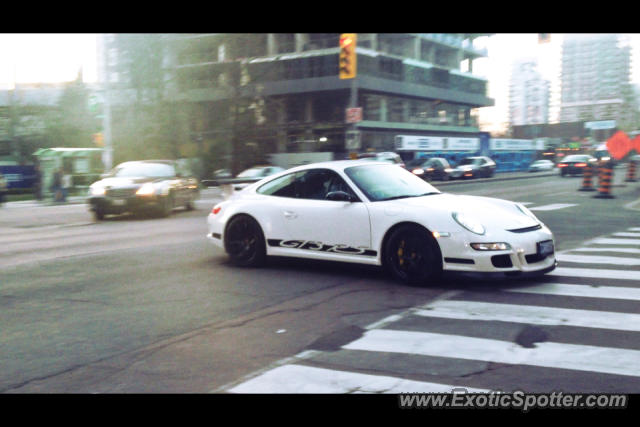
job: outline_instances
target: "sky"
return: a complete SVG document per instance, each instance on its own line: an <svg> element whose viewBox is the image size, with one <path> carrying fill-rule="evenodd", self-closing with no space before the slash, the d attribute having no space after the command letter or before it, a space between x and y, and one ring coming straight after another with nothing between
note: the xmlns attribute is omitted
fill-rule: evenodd
<svg viewBox="0 0 640 427"><path fill-rule="evenodd" d="M96 55L96 34L0 34L0 89L11 89L14 81L18 83L50 82L66 82L74 80L82 67L85 82L95 82L97 78ZM496 101L494 106L479 109L480 121L489 130L499 129L507 120L508 104L508 91L512 62L518 58L529 57L536 58L539 63L539 70L543 76L551 81L551 122L557 116L559 108L559 83L562 34L551 34L551 42L540 44L536 33L505 34L499 33L492 36L477 39L475 44L479 47L487 47L489 57L475 60L473 64L473 73L488 79L488 96ZM632 83L640 85L640 66L634 64L640 61L640 34L630 35L633 44Z"/></svg>

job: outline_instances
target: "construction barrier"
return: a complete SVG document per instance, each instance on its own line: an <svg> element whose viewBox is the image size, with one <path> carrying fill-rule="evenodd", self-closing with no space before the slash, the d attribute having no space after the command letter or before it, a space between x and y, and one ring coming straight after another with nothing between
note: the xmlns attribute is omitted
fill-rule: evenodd
<svg viewBox="0 0 640 427"><path fill-rule="evenodd" d="M611 162L607 161L600 164L599 169L599 184L598 193L592 197L597 198L615 198L611 193L611 188L613 177L613 168Z"/></svg>
<svg viewBox="0 0 640 427"><path fill-rule="evenodd" d="M592 181L594 170L594 166L590 163L588 163L583 172L583 182L582 187L578 190L581 191L595 191Z"/></svg>
<svg viewBox="0 0 640 427"><path fill-rule="evenodd" d="M627 178L624 180L627 182L636 182L637 180L635 177L636 165L634 160L629 160L627 172Z"/></svg>

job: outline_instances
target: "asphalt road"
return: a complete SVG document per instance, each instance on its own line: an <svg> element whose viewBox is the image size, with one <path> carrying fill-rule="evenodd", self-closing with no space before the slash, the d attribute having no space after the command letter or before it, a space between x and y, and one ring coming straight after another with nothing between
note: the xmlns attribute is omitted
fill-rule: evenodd
<svg viewBox="0 0 640 427"><path fill-rule="evenodd" d="M218 196L215 189L206 190L193 212L176 211L169 219L114 217L96 224L83 204L51 205L24 202L0 207L0 367L0 393L100 393L317 392L344 393L353 392L410 391L433 384L495 390L640 391L640 373L586 367L581 371L561 364L528 362L529 353L507 358L515 349L499 347L508 343L527 350L538 343L570 346L550 349L553 354L565 354L572 345L578 350L606 349L604 356L638 366L638 332L599 325L599 316L592 316L594 324L584 324L584 311L616 313L631 322L640 311L623 290L637 290L640 270L633 260L640 260L632 229L639 226L640 183L624 183L621 171L616 169L615 199L594 199L592 193L578 192L582 179L544 176L513 180L493 180L434 184L444 191L504 198L525 203L553 230L561 256L559 274L537 282L499 282L448 281L421 288L399 285L377 268L334 263L276 259L263 269L241 269L229 266L225 255L206 242L206 215ZM437 337L441 350L411 353L375 346L382 342L418 339L410 347ZM495 313L495 305L521 308L525 318L512 314L471 321L482 310ZM621 292L620 296L556 294L576 287ZM534 312L525 317L530 307L557 308L563 321L535 321L557 315ZM453 348L468 347L467 341L448 341L450 337L476 338L474 354L456 354ZM623 251L592 241L598 238L626 239ZM395 386L367 387L372 376L377 380L393 378ZM522 286L539 288L540 293L512 291ZM318 384L319 378L334 378L332 385ZM592 263L585 255L600 255Z"/></svg>

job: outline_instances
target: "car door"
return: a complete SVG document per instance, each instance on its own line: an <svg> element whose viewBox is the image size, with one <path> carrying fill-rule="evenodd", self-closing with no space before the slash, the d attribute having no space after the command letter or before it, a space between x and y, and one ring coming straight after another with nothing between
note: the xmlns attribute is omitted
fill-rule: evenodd
<svg viewBox="0 0 640 427"><path fill-rule="evenodd" d="M328 169L309 169L296 174L295 181L295 197L283 197L278 203L283 223L289 240L312 242L316 245L307 245L307 249L344 254L358 254L371 247L371 239L369 215L366 205L357 199L356 195L346 182L335 171ZM336 191L344 191L353 197L355 201L338 201L326 199L327 194Z"/></svg>

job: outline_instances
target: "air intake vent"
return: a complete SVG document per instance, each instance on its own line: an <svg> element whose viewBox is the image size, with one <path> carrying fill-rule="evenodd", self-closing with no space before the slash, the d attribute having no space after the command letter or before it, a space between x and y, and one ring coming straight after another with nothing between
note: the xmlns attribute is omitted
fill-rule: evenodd
<svg viewBox="0 0 640 427"><path fill-rule="evenodd" d="M537 224L537 225L529 227L522 228L516 229L506 230L515 233L524 233L533 231L538 230L542 228L540 224Z"/></svg>

